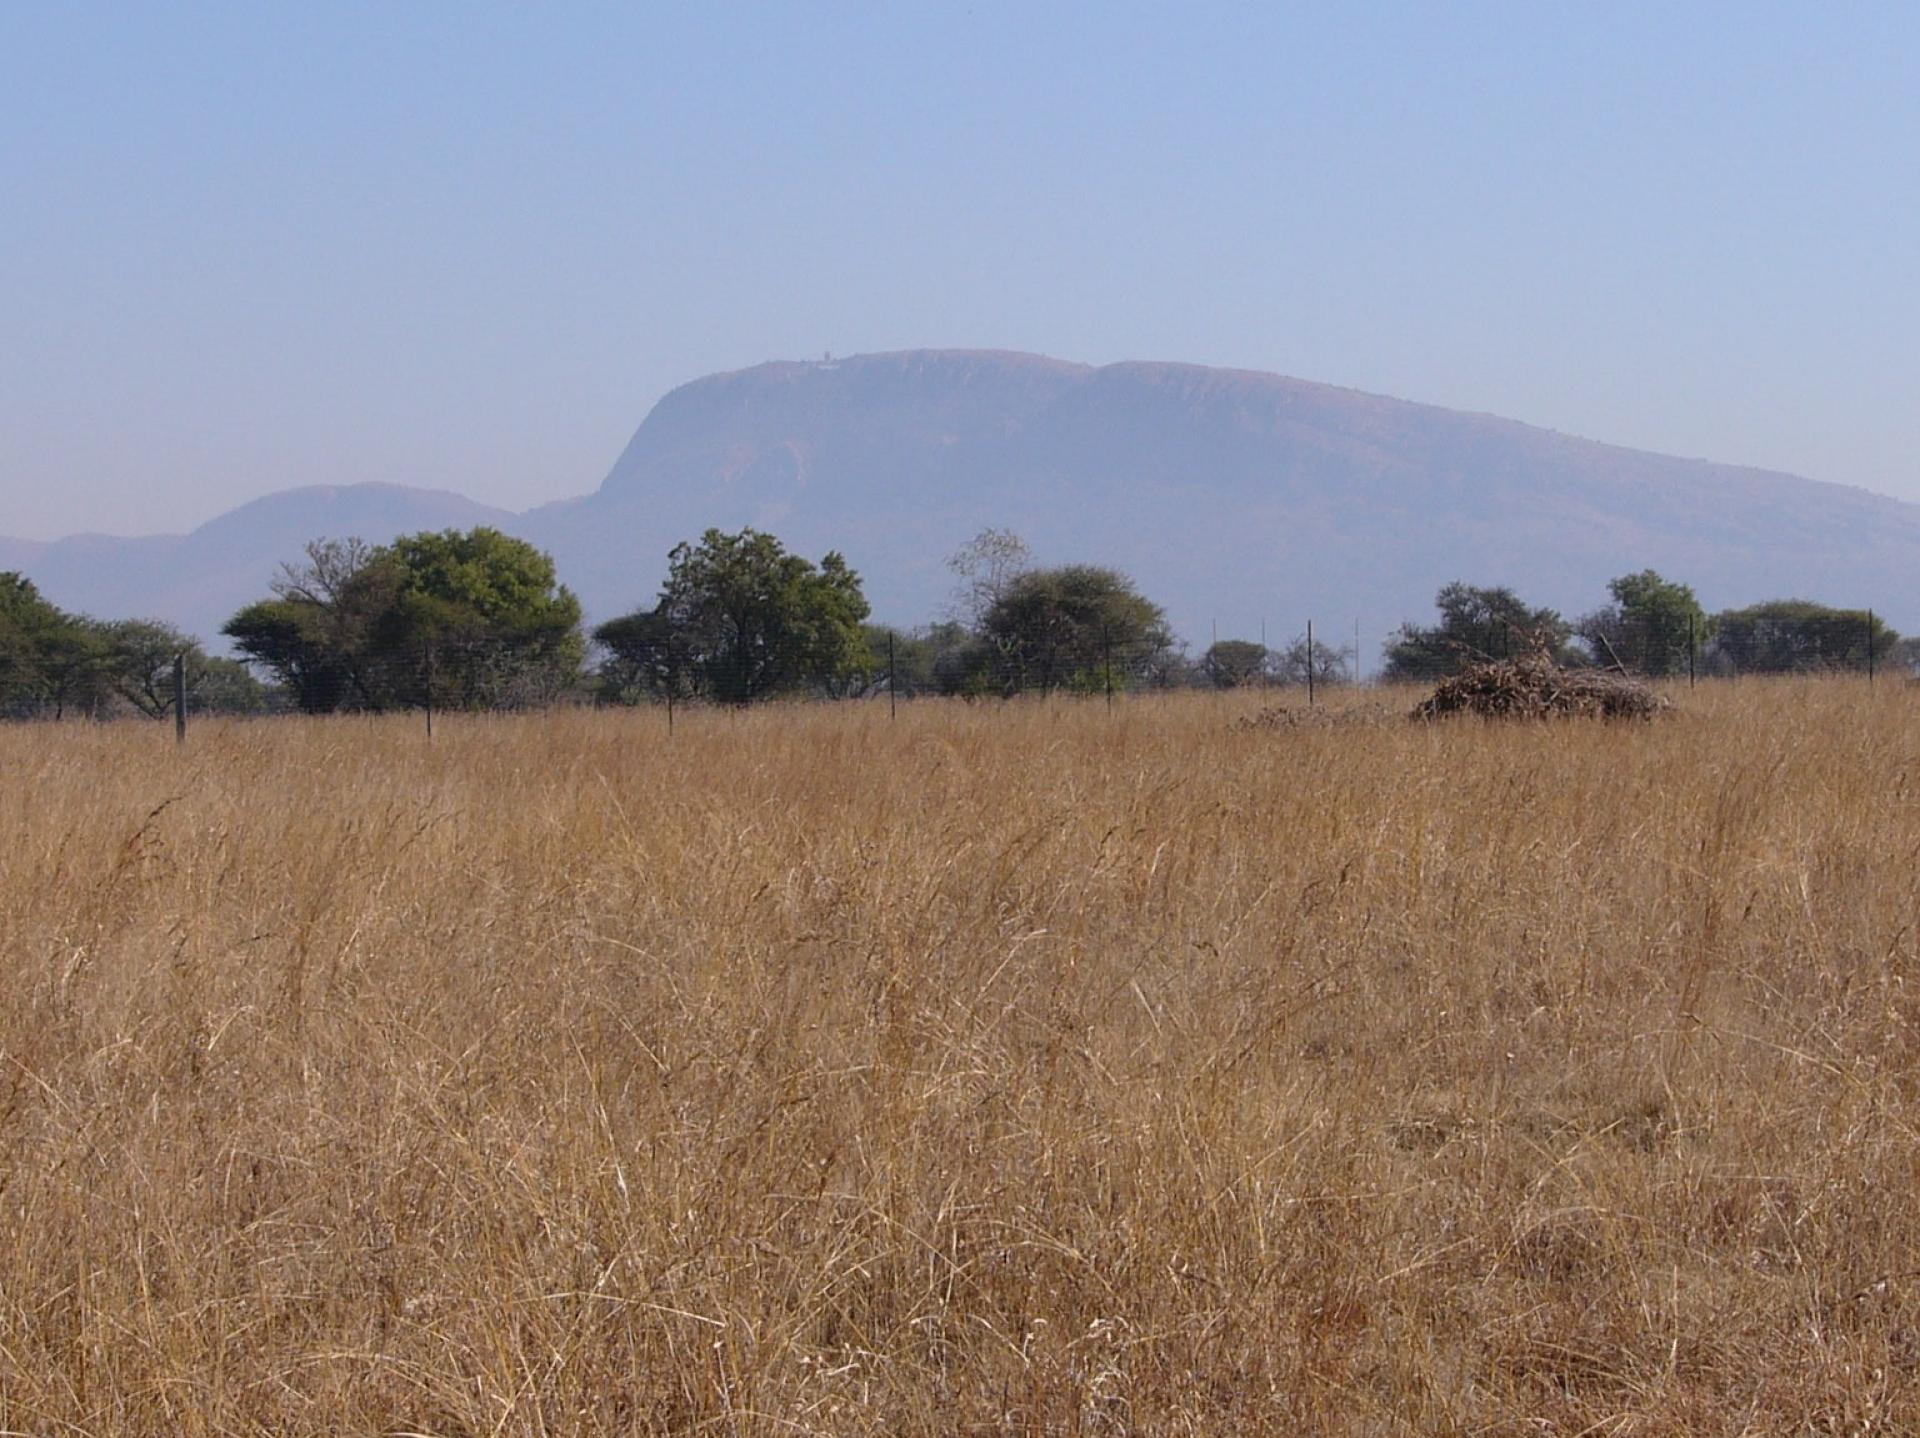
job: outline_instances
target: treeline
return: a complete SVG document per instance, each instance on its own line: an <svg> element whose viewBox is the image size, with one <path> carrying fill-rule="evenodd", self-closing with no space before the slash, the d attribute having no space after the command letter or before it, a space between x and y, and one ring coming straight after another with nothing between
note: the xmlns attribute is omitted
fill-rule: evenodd
<svg viewBox="0 0 1920 1438"><path fill-rule="evenodd" d="M1017 535L988 529L948 560L957 588L949 617L907 632L873 625L859 576L837 552L813 563L764 532L714 530L673 550L655 602L584 632L581 606L542 551L493 529L407 535L386 545L319 539L222 628L240 659L209 656L191 636L157 620L100 621L59 611L19 574L0 574L0 717L171 716L176 658L182 659L190 709L231 714L367 712L420 708L504 710L566 702L747 704L774 697L844 698L879 692L985 697L1158 688L1351 683L1360 675L1359 650L1299 635L1273 647L1245 638L1219 639L1195 657L1174 637L1162 610L1118 570L1094 565L1040 566ZM1854 670L1920 662L1920 649L1869 613L1791 599L1708 615L1689 588L1648 570L1613 580L1608 604L1572 621L1506 590L1453 583L1438 592L1436 624L1405 623L1385 645L1383 679L1430 682L1475 660L1544 652L1563 664L1603 666L1654 677Z"/></svg>
<svg viewBox="0 0 1920 1438"><path fill-rule="evenodd" d="M174 665L183 659L189 706L202 712L246 714L266 712L273 700L270 690L240 661L207 655L198 642L171 625L142 619L105 622L66 613L43 598L31 582L17 573L0 573L0 717L15 719L139 715L159 719L172 715L175 698Z"/></svg>
<svg viewBox="0 0 1920 1438"><path fill-rule="evenodd" d="M1920 661L1920 647L1903 639L1870 610L1836 608L1800 599L1774 601L1708 615L1690 587L1647 570L1610 581L1611 602L1572 622L1551 609L1530 607L1510 589L1448 584L1436 595L1440 621L1433 626L1404 625L1387 644L1384 678L1395 681L1428 681L1454 672L1467 662L1542 652L1564 665L1594 665L1650 677L1863 671Z"/></svg>

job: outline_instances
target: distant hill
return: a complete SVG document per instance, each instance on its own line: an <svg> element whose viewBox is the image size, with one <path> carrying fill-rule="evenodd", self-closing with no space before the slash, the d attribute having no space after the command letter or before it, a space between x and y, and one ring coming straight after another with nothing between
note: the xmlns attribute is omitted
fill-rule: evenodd
<svg viewBox="0 0 1920 1438"><path fill-rule="evenodd" d="M50 600L67 609L103 617L163 618L211 641L227 618L248 601L265 595L282 562L298 558L309 539L354 534L375 541L418 530L482 525L513 526L516 516L448 492L376 483L347 486L314 486L278 492L235 508L187 534L133 538L81 535L41 544L0 539L0 567L23 570Z"/></svg>
<svg viewBox="0 0 1920 1438"><path fill-rule="evenodd" d="M1026 354L919 350L825 362L777 362L693 381L656 404L596 493L514 516L449 495L379 485L288 492L242 507L185 537L157 540L88 540L0 549L0 565L24 567L59 604L103 614L160 614L208 634L312 536L353 533L374 541L413 529L492 523L547 547L593 614L606 617L652 597L671 545L711 527L761 526L810 556L838 547L864 576L878 618L907 625L934 617L952 589L942 558L989 523L1022 532L1044 561L1093 560L1128 569L1188 636L1293 634L1312 616L1332 636L1361 625L1369 649L1403 618L1428 616L1434 591L1450 579L1507 584L1572 614L1600 605L1608 577L1650 566L1693 584L1713 609L1791 594L1878 608L1903 629L1920 628L1920 506L1795 476L1629 450L1524 425L1267 374L1148 362L1089 367Z"/></svg>

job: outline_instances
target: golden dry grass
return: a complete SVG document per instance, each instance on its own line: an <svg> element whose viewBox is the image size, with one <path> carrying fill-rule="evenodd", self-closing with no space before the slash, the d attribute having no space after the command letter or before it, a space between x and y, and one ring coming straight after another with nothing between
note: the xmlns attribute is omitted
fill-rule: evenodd
<svg viewBox="0 0 1920 1438"><path fill-rule="evenodd" d="M685 716L670 743L649 714L446 721L429 750L415 720L200 725L184 754L156 727L0 730L0 1430L37 1434L1834 1433L1920 1429L1920 1046L1920 696L1834 680L1704 690L1657 726L1420 727L1397 722L1236 730L1251 703L1195 697L1095 705L844 707Z"/></svg>

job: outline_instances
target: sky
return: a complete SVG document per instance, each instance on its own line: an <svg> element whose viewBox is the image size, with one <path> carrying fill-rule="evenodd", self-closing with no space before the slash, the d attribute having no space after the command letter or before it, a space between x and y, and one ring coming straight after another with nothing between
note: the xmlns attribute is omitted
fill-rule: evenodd
<svg viewBox="0 0 1920 1438"><path fill-rule="evenodd" d="M1018 349L1084 361L1165 359L1262 369L1512 418L1638 447L1777 468L1920 500L1920 13L1914 4L1187 4L719 5L384 3L96 5L0 4L0 536L183 531L259 494L294 485L380 480L450 489L513 509L593 490L654 401L678 383L767 360L942 345Z"/></svg>

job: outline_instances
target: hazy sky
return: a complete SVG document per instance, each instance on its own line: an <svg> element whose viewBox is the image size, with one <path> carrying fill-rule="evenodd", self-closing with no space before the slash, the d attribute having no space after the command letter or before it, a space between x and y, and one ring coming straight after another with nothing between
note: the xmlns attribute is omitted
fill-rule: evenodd
<svg viewBox="0 0 1920 1438"><path fill-rule="evenodd" d="M513 508L593 489L652 402L678 382L771 358L946 345L1029 349L1088 362L1152 357L1261 368L1512 417L1627 444L1768 466L1920 497L1920 5L1244 4L702 5L248 4L0 4L0 535L184 529L274 487L377 479L451 488Z"/></svg>

